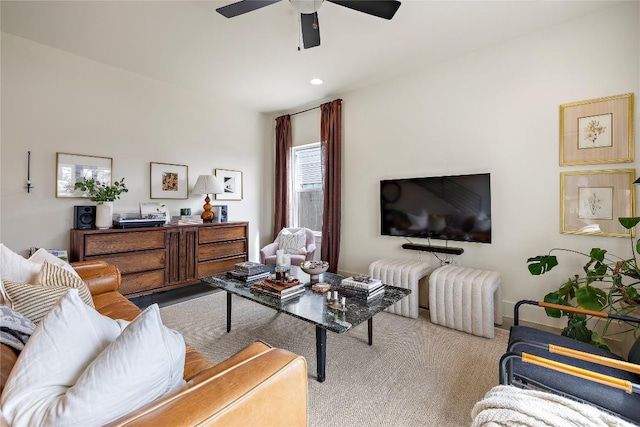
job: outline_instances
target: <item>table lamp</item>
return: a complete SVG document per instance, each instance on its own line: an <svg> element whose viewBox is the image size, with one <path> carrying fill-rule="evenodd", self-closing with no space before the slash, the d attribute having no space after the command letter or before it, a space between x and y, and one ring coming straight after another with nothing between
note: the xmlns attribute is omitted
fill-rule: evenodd
<svg viewBox="0 0 640 427"><path fill-rule="evenodd" d="M200 175L197 179L196 183L193 189L193 194L206 194L205 203L203 206L204 212L200 215L204 223L211 223L215 216L211 209L209 194L219 194L224 192L224 188L218 179L213 175Z"/></svg>

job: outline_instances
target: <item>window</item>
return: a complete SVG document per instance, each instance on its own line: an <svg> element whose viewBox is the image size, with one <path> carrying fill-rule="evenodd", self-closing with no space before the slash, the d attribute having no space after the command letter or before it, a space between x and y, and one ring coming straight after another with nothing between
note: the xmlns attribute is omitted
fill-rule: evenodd
<svg viewBox="0 0 640 427"><path fill-rule="evenodd" d="M323 197L322 180L321 155L321 150L320 143L311 144L293 147L293 166L292 170L293 176L293 227L304 227L320 233L322 229Z"/></svg>

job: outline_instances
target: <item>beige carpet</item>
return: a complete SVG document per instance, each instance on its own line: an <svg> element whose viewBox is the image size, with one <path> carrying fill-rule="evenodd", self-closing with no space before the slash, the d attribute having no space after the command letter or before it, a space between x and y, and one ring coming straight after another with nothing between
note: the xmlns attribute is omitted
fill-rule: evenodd
<svg viewBox="0 0 640 427"><path fill-rule="evenodd" d="M327 333L327 353L326 382L316 382L315 326L235 296L233 298L232 333L226 334L226 301L224 292L212 295L162 308L161 312L164 323L182 333L187 342L218 363L257 339L304 356L308 362L309 382L309 426L425 426L442 427L471 425L470 413L473 406L490 388L498 383L498 360L506 349L507 331L497 329L495 339L482 338L431 324L428 311L421 309L419 319L411 319L383 312L373 318L373 346L367 346L367 322L344 334ZM286 411L286 402L281 403Z"/></svg>

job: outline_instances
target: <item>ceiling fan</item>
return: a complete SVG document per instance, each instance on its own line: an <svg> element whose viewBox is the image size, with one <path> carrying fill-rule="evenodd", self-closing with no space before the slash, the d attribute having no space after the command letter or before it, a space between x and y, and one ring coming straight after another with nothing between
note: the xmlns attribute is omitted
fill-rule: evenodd
<svg viewBox="0 0 640 427"><path fill-rule="evenodd" d="M324 0L289 0L292 5L298 10L300 16L303 44L305 49L315 47L320 45L320 36L318 18L317 12ZM329 2L361 12L389 20L393 17L400 5L400 1L394 0L326 0ZM272 4L282 0L242 0L216 9L217 12L228 18L230 18L247 13Z"/></svg>

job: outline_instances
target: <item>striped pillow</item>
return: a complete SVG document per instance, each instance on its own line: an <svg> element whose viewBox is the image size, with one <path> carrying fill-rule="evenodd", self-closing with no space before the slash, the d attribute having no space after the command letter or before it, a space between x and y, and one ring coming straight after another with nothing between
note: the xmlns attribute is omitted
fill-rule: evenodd
<svg viewBox="0 0 640 427"><path fill-rule="evenodd" d="M82 301L89 306L95 308L91 295L85 283L80 279L62 268L49 263L45 261L41 273L42 285L35 285L3 280L0 290L10 307L37 324L51 309L62 296L71 288L77 288Z"/></svg>
<svg viewBox="0 0 640 427"><path fill-rule="evenodd" d="M47 287L65 287L78 289L79 296L86 304L95 309L95 306L90 292L87 286L81 278L75 274L62 267L49 262L45 260L38 276L40 285Z"/></svg>

